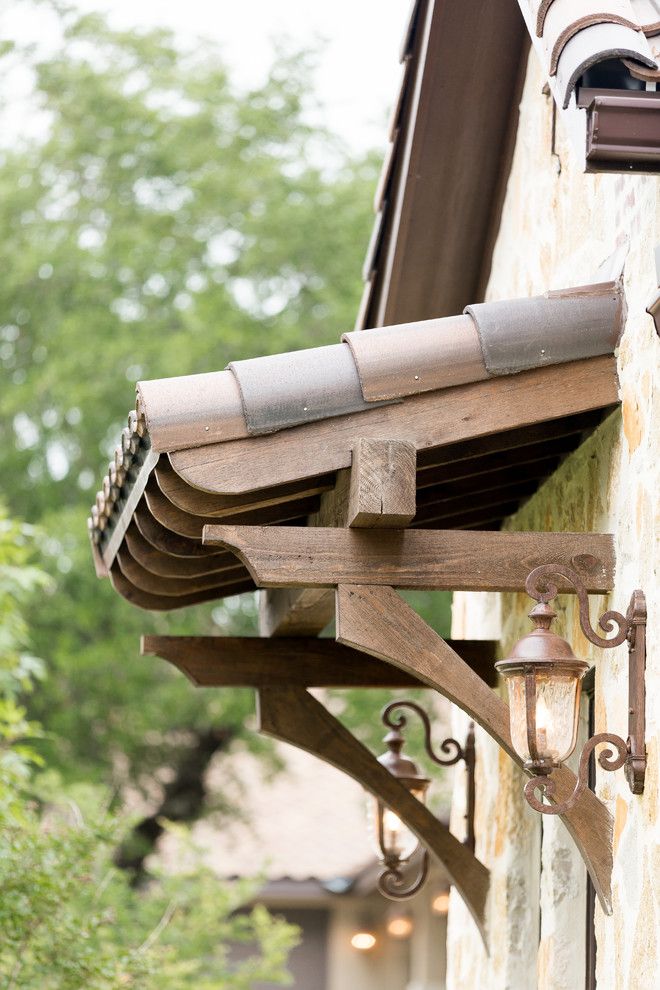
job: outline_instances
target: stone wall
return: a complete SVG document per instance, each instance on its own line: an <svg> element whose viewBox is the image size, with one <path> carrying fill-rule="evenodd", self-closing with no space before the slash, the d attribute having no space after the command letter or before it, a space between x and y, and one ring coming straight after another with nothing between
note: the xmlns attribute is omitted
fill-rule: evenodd
<svg viewBox="0 0 660 990"><path fill-rule="evenodd" d="M655 284L654 247L660 239L658 180L649 176L583 175L558 120L554 153L552 146L552 101L542 94L544 79L532 53L522 101L518 136L487 296L490 300L528 294L591 281L598 268L618 248L627 251L624 276L628 311L626 330L617 355L622 404L507 524L511 530L598 531L615 533L617 564L616 586L610 597L591 597L592 620L608 606L625 611L632 588L643 587L648 598L647 741L649 763L644 796L632 796L622 773L598 772L596 790L614 817L613 915L608 917L595 905L598 990L652 990L660 985L658 946L660 910L660 828L658 824L658 745L660 658L658 563L658 510L660 487L660 342L645 308ZM493 872L488 912L490 955L486 954L461 899L452 892L448 936L448 989L453 990L580 990L585 984L586 870L562 822L533 813L522 797L523 776L488 736L477 733L477 854ZM571 641L576 653L595 663L595 730L627 734L627 657L625 647L601 652L582 637L573 598L561 597L557 630ZM500 637L503 654L530 628L526 595L455 595L452 635L459 637ZM462 784L457 780L451 821L458 835L462 826ZM463 714L455 711L453 729L460 739L467 723Z"/></svg>

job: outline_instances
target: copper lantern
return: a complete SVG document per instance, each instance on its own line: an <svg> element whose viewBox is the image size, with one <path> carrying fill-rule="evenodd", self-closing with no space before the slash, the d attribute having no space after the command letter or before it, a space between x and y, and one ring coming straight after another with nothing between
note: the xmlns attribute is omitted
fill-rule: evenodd
<svg viewBox="0 0 660 990"><path fill-rule="evenodd" d="M514 748L523 761L525 769L537 775L548 774L570 757L576 746L582 678L590 668L585 661L577 658L568 642L549 629L556 613L549 604L542 602L534 606L529 615L535 626L534 630L517 642L508 658L497 663L496 667L506 680L509 698L511 739Z"/></svg>

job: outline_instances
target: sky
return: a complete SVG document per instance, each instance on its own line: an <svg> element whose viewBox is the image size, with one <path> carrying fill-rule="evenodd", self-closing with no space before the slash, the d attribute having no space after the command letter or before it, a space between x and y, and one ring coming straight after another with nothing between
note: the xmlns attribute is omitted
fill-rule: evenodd
<svg viewBox="0 0 660 990"><path fill-rule="evenodd" d="M317 75L317 94L321 101L324 123L341 136L356 150L384 147L387 116L395 97L400 75L397 52L410 7L410 0L333 0L329 4L311 0L72 0L82 11L99 10L107 12L112 24L121 27L163 25L173 29L185 44L206 36L218 43L237 80L250 84L261 80L272 56L274 38L287 38L299 46L312 45L320 39L326 42ZM45 12L38 15L30 4L18 2L7 6L0 20L1 34L47 44L52 29Z"/></svg>

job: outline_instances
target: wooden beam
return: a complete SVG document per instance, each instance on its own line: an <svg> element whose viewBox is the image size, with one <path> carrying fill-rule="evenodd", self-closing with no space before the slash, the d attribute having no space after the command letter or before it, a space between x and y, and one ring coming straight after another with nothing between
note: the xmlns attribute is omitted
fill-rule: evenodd
<svg viewBox="0 0 660 990"><path fill-rule="evenodd" d="M453 836L446 825L439 821L425 805L414 797L403 784L378 762L375 756L314 698L301 687L261 688L258 693L258 710L260 731L305 750L349 775L381 800L401 818L442 865L464 900L482 935L485 939L485 908L489 884L489 872L468 847Z"/></svg>
<svg viewBox="0 0 660 990"><path fill-rule="evenodd" d="M543 562L567 565L578 571L589 592L601 592L613 589L615 560L612 536L607 534L573 533L474 532L447 530L406 530L378 531L301 527L211 526L204 527L203 543L232 549L246 565L258 586L301 587L330 587L343 584L391 585L410 589L505 591L522 590L528 573Z"/></svg>
<svg viewBox="0 0 660 990"><path fill-rule="evenodd" d="M321 639L316 636L268 639L261 637L201 637L148 635L141 638L141 654L158 656L175 665L197 686L212 687L240 686L245 687L277 686L322 687L347 688L352 687L397 689L425 686L416 678L361 652L337 643L334 639ZM459 641L451 645L470 667L490 685L496 682L494 665L496 645L495 641Z"/></svg>
<svg viewBox="0 0 660 990"><path fill-rule="evenodd" d="M424 681L463 710L487 731L518 765L522 766L522 761L513 748L510 739L508 706L476 676L464 662L391 587L342 586L337 593L337 641L393 664ZM611 914L612 819L606 807L591 790L586 789L581 795L574 807L562 817L585 862L605 913ZM556 786L556 801L561 802L574 792L575 776L566 766L551 774Z"/></svg>
<svg viewBox="0 0 660 990"><path fill-rule="evenodd" d="M613 404L619 400L615 358L604 356L538 369L409 397L400 403L306 424L272 434L182 450L171 454L170 461L175 470L189 485L206 491L227 494L253 491L256 477L261 487L270 487L349 467L353 448L358 437L387 440L393 437L412 443L418 451L526 426Z"/></svg>
<svg viewBox="0 0 660 990"><path fill-rule="evenodd" d="M353 449L347 522L348 526L358 528L405 527L416 514L416 450L413 444L405 441L360 438Z"/></svg>

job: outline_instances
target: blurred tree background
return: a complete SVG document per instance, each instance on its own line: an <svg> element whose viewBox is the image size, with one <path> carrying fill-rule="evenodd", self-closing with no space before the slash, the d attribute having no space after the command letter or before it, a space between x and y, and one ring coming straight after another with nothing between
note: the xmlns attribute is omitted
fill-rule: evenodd
<svg viewBox="0 0 660 990"><path fill-rule="evenodd" d="M361 289L360 270L373 219L371 205L380 156L351 154L337 139L309 121L314 59L307 53L280 51L263 85L246 92L236 88L211 44L184 51L167 30L117 32L99 15L83 15L51 1L59 16L59 35L47 55L28 46L4 45L0 67L5 76L19 66L31 72L34 105L44 119L40 136L0 135L0 342L0 464L3 497L12 516L39 526L40 565L49 577L29 603L30 647L44 660L45 678L26 700L27 716L45 727L33 748L68 788L84 782L107 787L117 802L127 786L158 797L157 806L122 845L117 861L138 871L163 828L161 818L192 820L209 808L203 773L214 755L239 743L269 755L269 747L251 732L253 700L251 691L195 691L160 659L137 657L140 634L245 633L255 629L253 596L164 616L136 611L93 574L85 520L133 399L136 380L222 369L230 359L335 342L353 323ZM344 716L355 726L375 726L365 737L377 744L379 697L349 691L343 701ZM421 595L416 600L442 631L447 627L448 599Z"/></svg>

